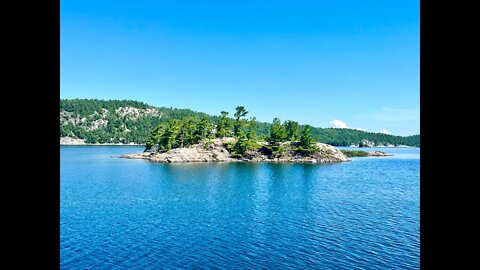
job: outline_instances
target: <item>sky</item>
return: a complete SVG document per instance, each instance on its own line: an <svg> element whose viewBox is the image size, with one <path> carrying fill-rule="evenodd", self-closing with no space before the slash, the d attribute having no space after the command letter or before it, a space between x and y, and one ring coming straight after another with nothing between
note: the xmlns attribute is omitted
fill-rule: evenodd
<svg viewBox="0 0 480 270"><path fill-rule="evenodd" d="M420 28L419 1L401 0L388 1L382 0L344 0L288 1L276 0L238 1L210 0L206 1L160 0L152 1L60 0L60 98L128 99L142 101L151 105L189 109L217 115L224 110L233 115L235 106L242 105L259 121L271 122L274 117L319 127L355 128L371 132L380 132L403 136L420 134Z"/></svg>

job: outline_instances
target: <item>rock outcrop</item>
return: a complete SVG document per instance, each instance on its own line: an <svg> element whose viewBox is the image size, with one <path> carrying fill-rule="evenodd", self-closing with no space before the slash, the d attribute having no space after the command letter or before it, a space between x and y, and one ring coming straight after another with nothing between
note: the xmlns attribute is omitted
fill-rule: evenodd
<svg viewBox="0 0 480 270"><path fill-rule="evenodd" d="M226 143L236 141L232 138L224 138L222 139L213 139L208 143L204 142L184 148L172 149L163 153L146 152L131 154L121 155L120 158L143 159L163 163L175 163L198 162L279 162L302 163L328 163L349 161L350 159L333 146L321 143L317 143L319 150L311 155L303 156L295 153L288 148L283 154L275 157L262 153L260 150L247 152L247 157L238 159L231 157L230 152L227 150ZM261 146L265 146L267 143L260 143Z"/></svg>
<svg viewBox="0 0 480 270"><path fill-rule="evenodd" d="M61 137L60 140L60 145L84 145L86 144L84 140L82 139L75 138L69 137Z"/></svg>
<svg viewBox="0 0 480 270"><path fill-rule="evenodd" d="M134 146L138 146L141 144L136 144L132 142L128 143L129 144L119 143L86 143L84 139L75 138L69 137L60 137L60 145L101 145L106 146L117 145L121 145L128 146L126 145Z"/></svg>
<svg viewBox="0 0 480 270"><path fill-rule="evenodd" d="M368 152L368 156L392 156L394 155L381 151L377 151L373 152Z"/></svg>

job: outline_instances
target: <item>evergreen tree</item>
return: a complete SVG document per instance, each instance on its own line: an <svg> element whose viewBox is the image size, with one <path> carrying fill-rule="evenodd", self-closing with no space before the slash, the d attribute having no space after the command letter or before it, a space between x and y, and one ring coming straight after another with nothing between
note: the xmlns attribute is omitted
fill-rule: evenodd
<svg viewBox="0 0 480 270"><path fill-rule="evenodd" d="M275 144L286 141L287 139L287 133L284 125L282 125L279 118L274 118L273 121L271 128L270 135L268 141L269 143L273 143Z"/></svg>
<svg viewBox="0 0 480 270"><path fill-rule="evenodd" d="M248 141L247 145L248 144L247 148L250 150L253 150L258 148L259 146L256 131L257 126L256 117L252 117L249 122L248 127L248 131L246 135Z"/></svg>
<svg viewBox="0 0 480 270"><path fill-rule="evenodd" d="M235 119L234 126L234 134L237 138L238 137L240 133L239 133L245 124L246 121L244 119L240 119L243 117L247 115L248 111L247 112L244 106L237 106L235 109L236 111L234 115Z"/></svg>
<svg viewBox="0 0 480 270"><path fill-rule="evenodd" d="M160 139L163 134L165 130L165 126L166 125L162 124L160 125L159 125L153 129L150 135L146 141L146 149L143 151L148 151L152 149L152 150L156 147L158 150L158 145L160 141Z"/></svg>
<svg viewBox="0 0 480 270"><path fill-rule="evenodd" d="M271 152L274 156L276 156L280 155L285 151L285 147L280 144L285 141L286 141L287 137L287 135L286 130L284 125L282 125L280 119L274 117L273 122L271 128L270 135L268 139L269 146L267 147Z"/></svg>
<svg viewBox="0 0 480 270"><path fill-rule="evenodd" d="M215 137L215 126L212 122L208 122L207 125L206 129L207 129L206 137L210 140L210 139L214 139Z"/></svg>
<svg viewBox="0 0 480 270"><path fill-rule="evenodd" d="M248 143L249 141L245 133L242 129L240 129L236 138L237 139L231 150L230 149L232 158L233 157L240 158L244 156L248 148Z"/></svg>
<svg viewBox="0 0 480 270"><path fill-rule="evenodd" d="M177 143L176 138L178 134L180 128L180 124L178 119L172 119L165 125L165 129L159 140L159 150L163 152L165 152L177 146Z"/></svg>
<svg viewBox="0 0 480 270"><path fill-rule="evenodd" d="M311 133L311 126L307 125L303 128L303 129L301 133L299 142L296 145L295 151L298 153L303 154L310 154L315 152L319 150L314 139L312 138Z"/></svg>
<svg viewBox="0 0 480 270"><path fill-rule="evenodd" d="M228 118L228 115L229 113L225 111L222 111L221 114L217 127L217 131L216 134L218 138L222 138L231 136L232 134L231 128L233 127L233 124L230 118Z"/></svg>
<svg viewBox="0 0 480 270"><path fill-rule="evenodd" d="M287 134L287 139L291 141L291 142L295 142L299 137L299 127L298 122L297 122L289 120L284 123L286 132Z"/></svg>
<svg viewBox="0 0 480 270"><path fill-rule="evenodd" d="M200 142L206 139L208 131L209 126L208 123L208 118L205 116L201 118L201 119L197 124L193 136L194 134L194 142L195 144Z"/></svg>
<svg viewBox="0 0 480 270"><path fill-rule="evenodd" d="M236 121L238 121L243 117L247 115L248 111L247 112L244 106L237 106L235 109L236 111L234 115Z"/></svg>
<svg viewBox="0 0 480 270"><path fill-rule="evenodd" d="M146 146L144 152L146 152L152 150L155 145L152 139L151 138L150 136L146 141Z"/></svg>
<svg viewBox="0 0 480 270"><path fill-rule="evenodd" d="M194 133L196 127L195 120L193 117L185 117L180 123L180 128L177 140L178 140L179 146L180 147L188 146L192 144L194 142L193 137L194 137L193 133Z"/></svg>

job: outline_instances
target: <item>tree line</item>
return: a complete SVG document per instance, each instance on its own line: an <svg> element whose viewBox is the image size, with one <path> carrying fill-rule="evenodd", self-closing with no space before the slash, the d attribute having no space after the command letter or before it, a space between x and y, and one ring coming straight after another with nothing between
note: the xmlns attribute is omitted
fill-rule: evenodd
<svg viewBox="0 0 480 270"><path fill-rule="evenodd" d="M220 135L225 137L234 135L242 130L246 133L238 135L250 137L256 136L259 141L265 141L270 135L271 128L275 123L268 123L246 119L242 112L235 112L231 118L228 112L222 112L218 115L211 115L187 109L181 109L165 107L154 107L142 102L127 100L68 99L60 99L60 111L67 112L72 116L61 116L60 131L60 137L68 136L83 139L88 143L127 143L146 144L151 132L161 124L165 124L174 119L182 121L186 118L195 118L194 122L206 117L207 121L215 125ZM416 146L420 146L420 135L406 136L395 136L384 134L367 132L351 129L321 128L309 126L312 138L316 141L338 146L360 145L364 139L377 144L384 144ZM115 111L121 107L132 107L140 109L155 109L159 112L160 116L145 115L134 119L116 114ZM92 123L99 119L107 120L107 124L91 130ZM68 121L75 117L86 118L84 122L74 124ZM293 121L287 121L281 125L295 125ZM106 116L101 116L103 108L109 112ZM297 124L299 132L306 126ZM288 127L289 133L295 127ZM240 121L234 126L238 117Z"/></svg>
<svg viewBox="0 0 480 270"><path fill-rule="evenodd" d="M206 142L204 147L208 147L210 140L216 138L234 137L235 141L227 144L227 148L233 157L241 158L246 156L248 151L256 151L260 149L259 138L256 131L257 125L256 117L247 118L248 111L242 106L236 106L233 119L228 117L229 112L223 111L219 115L217 123L210 121L207 116L199 117L186 117L182 119L170 119L168 122L159 124L151 133L146 142L146 147L145 151L150 151L165 152L171 149L176 148L187 147L202 142ZM267 135L261 138L269 143L263 148L271 155L277 156L282 154L286 149L285 143L288 142L294 152L304 155L312 153L318 150L316 142L311 135L311 127L307 125L301 129L298 123L290 120L282 123L279 118L274 118Z"/></svg>

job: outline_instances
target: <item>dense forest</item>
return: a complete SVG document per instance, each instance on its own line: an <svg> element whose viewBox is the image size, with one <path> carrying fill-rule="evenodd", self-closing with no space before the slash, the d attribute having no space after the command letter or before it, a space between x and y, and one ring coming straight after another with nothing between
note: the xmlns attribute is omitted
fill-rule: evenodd
<svg viewBox="0 0 480 270"><path fill-rule="evenodd" d="M254 136L259 140L267 140L271 133L272 129L280 125L290 130L294 129L300 132L308 128L311 135L314 140L336 146L348 146L352 145L361 146L395 145L420 146L420 135L416 135L404 137L377 133L373 133L350 129L326 128L320 128L302 125L290 120L281 123L279 119L275 119L273 123L257 122L254 117L243 119L246 114L239 117L243 120L239 122L238 112L233 117L229 117L229 113L224 111L217 116L210 115L192 110L161 107L155 107L142 102L127 100L68 99L60 99L60 137L68 137L84 139L86 143L125 143L148 144L153 131L172 123L172 120L177 120L178 125L186 123L190 125L196 125L200 123L215 131L215 134L205 134L205 136L227 136L239 133L239 127L234 124L242 122L242 128L245 132L244 136Z"/></svg>

